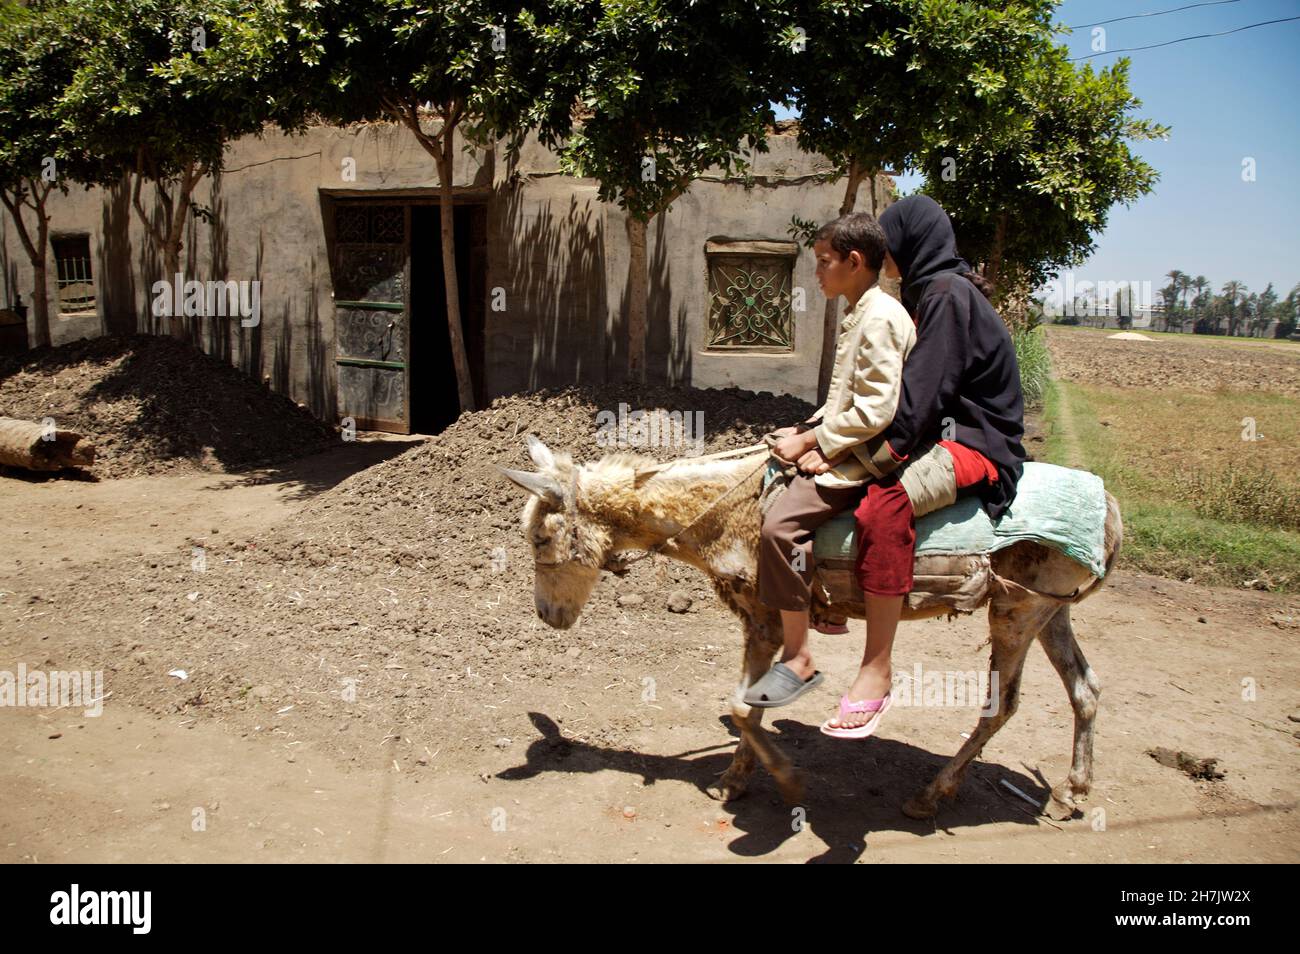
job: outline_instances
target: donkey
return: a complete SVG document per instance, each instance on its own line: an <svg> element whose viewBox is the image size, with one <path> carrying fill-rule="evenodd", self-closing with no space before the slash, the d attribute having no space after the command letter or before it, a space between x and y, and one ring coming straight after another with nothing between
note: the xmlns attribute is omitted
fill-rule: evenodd
<svg viewBox="0 0 1300 954"><path fill-rule="evenodd" d="M581 466L529 435L528 448L537 472L502 470L503 474L530 494L521 519L535 558L535 600L538 617L554 628L569 628L577 619L603 569L621 570L626 551L656 551L695 567L707 575L719 598L740 618L745 638L741 679L731 699L731 717L742 735L731 764L707 790L711 797L726 801L744 795L757 759L771 773L783 797L792 805L802 801L803 786L799 774L761 726L763 711L744 704L744 691L768 669L782 645L779 613L759 602L757 590L757 556L761 523L759 500L766 451L726 461L684 459L664 467L640 455L618 452ZM1093 764L1093 735L1100 683L1081 652L1071 626L1069 605L1098 588L1099 582L1084 566L1054 549L1032 542L1020 542L991 555L996 584L987 598L991 641L990 691L1000 698L990 700L969 739L926 787L903 804L903 813L917 819L933 817L942 798L954 798L970 762L1017 709L1023 664L1030 645L1036 636L1065 685L1075 716L1072 766L1066 780L1054 787L1046 811L1054 819L1070 818L1090 790ZM1108 492L1104 539L1107 576L1119 551L1123 528L1118 504ZM859 603L813 604L813 619L830 615L864 618L865 606ZM904 608L904 621L950 613L946 607L915 611Z"/></svg>

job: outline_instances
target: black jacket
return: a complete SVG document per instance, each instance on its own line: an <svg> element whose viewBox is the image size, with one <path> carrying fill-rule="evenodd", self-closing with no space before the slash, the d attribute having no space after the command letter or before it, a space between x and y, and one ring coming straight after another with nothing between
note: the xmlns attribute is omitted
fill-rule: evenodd
<svg viewBox="0 0 1300 954"><path fill-rule="evenodd" d="M995 465L999 479L980 492L988 516L998 520L1013 499L1026 455L1023 446L1023 399L1014 347L1008 329L981 291L962 274L971 268L957 253L951 223L939 205L927 196L910 196L891 206L881 217L890 252L903 276L902 299L917 323L917 341L903 367L900 407L884 434L896 457L905 457L939 439L950 439L979 451ZM945 434L946 418L951 418L952 429Z"/></svg>

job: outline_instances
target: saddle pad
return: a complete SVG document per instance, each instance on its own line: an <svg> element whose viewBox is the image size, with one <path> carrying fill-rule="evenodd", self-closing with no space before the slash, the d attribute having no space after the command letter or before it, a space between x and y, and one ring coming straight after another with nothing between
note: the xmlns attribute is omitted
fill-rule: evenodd
<svg viewBox="0 0 1300 954"><path fill-rule="evenodd" d="M1028 539L1054 548L1087 567L1099 579L1104 576L1104 529L1107 510L1103 480L1089 472L1038 462L1026 462L1011 506L996 523L989 518L977 496L958 499L954 504L916 519L916 557L926 554L967 554L990 553ZM856 524L852 512L846 511L824 524L814 538L814 560L849 560L854 557ZM770 467L767 480L779 472Z"/></svg>

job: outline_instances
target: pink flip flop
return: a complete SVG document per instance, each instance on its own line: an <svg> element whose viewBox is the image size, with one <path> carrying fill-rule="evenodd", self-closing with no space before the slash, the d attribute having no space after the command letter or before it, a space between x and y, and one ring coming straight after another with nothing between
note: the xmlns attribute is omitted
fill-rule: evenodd
<svg viewBox="0 0 1300 954"><path fill-rule="evenodd" d="M831 727L829 718L820 727L821 732L829 736L846 739L861 739L871 736L879 726L882 717L892 704L893 695L892 691L881 699L854 702L849 700L847 695L842 696L840 703L840 720L850 713L859 712L875 712L874 716L863 725L850 728Z"/></svg>

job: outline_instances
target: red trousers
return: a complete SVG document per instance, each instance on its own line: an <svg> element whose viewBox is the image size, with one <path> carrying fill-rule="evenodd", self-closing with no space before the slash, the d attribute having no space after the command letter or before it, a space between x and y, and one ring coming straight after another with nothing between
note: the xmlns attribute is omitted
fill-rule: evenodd
<svg viewBox="0 0 1300 954"><path fill-rule="evenodd" d="M912 590L915 541L915 520L911 501L896 474L868 484L866 493L855 512L859 541L856 570L860 586L868 596L902 596ZM957 487L961 496L975 491L987 481L997 479L996 469L977 451L951 442L943 441L953 456Z"/></svg>

